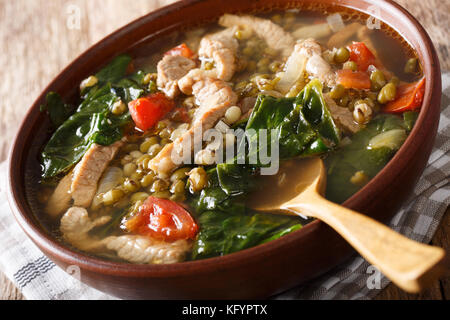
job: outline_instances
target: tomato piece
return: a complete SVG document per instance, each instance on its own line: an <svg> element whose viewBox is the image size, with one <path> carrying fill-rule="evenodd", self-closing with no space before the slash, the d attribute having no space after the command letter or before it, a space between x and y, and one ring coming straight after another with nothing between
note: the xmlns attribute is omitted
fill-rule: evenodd
<svg viewBox="0 0 450 320"><path fill-rule="evenodd" d="M337 82L341 84L346 88L361 89L371 89L371 83L369 75L365 72L355 71L357 72L347 69L337 70L337 75L338 79Z"/></svg>
<svg viewBox="0 0 450 320"><path fill-rule="evenodd" d="M126 228L130 231L156 239L171 242L186 239L194 239L198 232L198 226L190 214L185 209L175 202L150 196L141 206L137 214L125 223Z"/></svg>
<svg viewBox="0 0 450 320"><path fill-rule="evenodd" d="M163 93L156 93L148 96L131 101L128 106L131 115L133 120L138 128L145 131L151 128L169 112L175 107L175 103L171 100L166 97Z"/></svg>
<svg viewBox="0 0 450 320"><path fill-rule="evenodd" d="M174 48L173 48L165 53L165 55L174 55L172 56L178 55L182 56L186 58L191 58L194 54L194 52L184 43Z"/></svg>
<svg viewBox="0 0 450 320"><path fill-rule="evenodd" d="M354 43L347 47L350 52L350 56L349 60L355 62L358 66L358 71L367 71L368 67L372 65L379 67L380 65L377 60L373 53L367 47L364 43L360 42L352 42Z"/></svg>
<svg viewBox="0 0 450 320"><path fill-rule="evenodd" d="M412 111L420 108L422 104L425 91L425 78L423 78L417 82L405 84L398 86L397 91L397 96L395 100L388 103L383 109L384 112L393 113L401 113L407 111Z"/></svg>

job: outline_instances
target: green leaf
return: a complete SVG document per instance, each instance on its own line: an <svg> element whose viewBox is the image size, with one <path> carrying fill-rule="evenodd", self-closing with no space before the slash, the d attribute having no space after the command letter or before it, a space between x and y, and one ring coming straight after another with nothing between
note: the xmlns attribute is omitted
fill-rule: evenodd
<svg viewBox="0 0 450 320"><path fill-rule="evenodd" d="M257 100L254 108L246 127L250 142L257 145L260 139L259 130L263 129L267 129L267 145L270 146L272 142L279 141L280 159L299 156L316 155L330 151L330 148L338 144L340 140L340 134L332 118L322 95L322 86L319 80L312 80L296 98L276 98L268 96L260 95ZM255 153L259 153L259 148L253 148L248 151L247 157L251 159L257 158ZM242 144L239 150L243 150ZM274 133L270 132L274 129Z"/></svg>
<svg viewBox="0 0 450 320"><path fill-rule="evenodd" d="M218 183L221 188L227 195L231 196L235 196L242 195L249 191L252 187L252 179L254 176L253 170L247 166L235 164L222 163L217 165L217 171Z"/></svg>
<svg viewBox="0 0 450 320"><path fill-rule="evenodd" d="M323 87L321 83L317 78L308 83L297 98L297 103L303 105L301 112L308 123L324 138L337 146L340 140L340 136L339 131L336 126L326 105L322 92Z"/></svg>
<svg viewBox="0 0 450 320"><path fill-rule="evenodd" d="M105 67L95 75L100 82L109 82L114 83L125 77L127 69L132 60L131 56L125 55L120 55L115 58Z"/></svg>
<svg viewBox="0 0 450 320"><path fill-rule="evenodd" d="M207 172L208 174L208 187L204 189L197 195L192 195L190 203L192 208L194 208L196 213L199 214L205 211L214 210L230 211L244 213L245 211L244 198L237 195L229 195L221 188L216 168L213 168Z"/></svg>
<svg viewBox="0 0 450 320"><path fill-rule="evenodd" d="M67 120L52 136L41 155L42 176L44 179L56 176L62 173L69 171L72 166L79 161L92 144L92 138L99 130L99 126L103 116L102 114L94 114L76 113Z"/></svg>
<svg viewBox="0 0 450 320"><path fill-rule="evenodd" d="M60 95L54 92L49 92L46 96L46 104L41 106L41 112L46 111L47 112L54 127L58 127L66 120L67 120L74 110L73 106L64 103Z"/></svg>
<svg viewBox="0 0 450 320"><path fill-rule="evenodd" d="M111 111L113 104L120 100L127 102L136 99L145 94L145 89L131 79L139 79L139 73L132 75L128 78L118 79L119 75L125 77L125 66L131 61L131 57L120 56L99 73L102 81L107 80L115 80L114 84L107 82L102 85L98 85L92 88L84 94L84 99L70 118L63 122L55 132L45 147L41 155L42 178L46 179L57 176L68 171L78 162L93 143L107 146L119 140L123 137L124 128L133 122L128 111L121 115L114 115ZM52 106L52 110L64 106L59 96L51 93L47 106ZM57 118L59 122L63 119L63 115L58 114Z"/></svg>
<svg viewBox="0 0 450 320"><path fill-rule="evenodd" d="M201 230L193 247L192 259L196 260L201 259L228 254L258 245L276 239L286 234L301 228L298 218L271 214L256 213L244 214L237 214L232 212L208 211L201 214L198 221L201 226Z"/></svg>
<svg viewBox="0 0 450 320"><path fill-rule="evenodd" d="M141 97L145 92L145 90L139 85L134 81L130 79L123 79L117 83L113 86L114 93L118 96L122 98L122 99L125 103L129 103L130 101L135 100Z"/></svg>

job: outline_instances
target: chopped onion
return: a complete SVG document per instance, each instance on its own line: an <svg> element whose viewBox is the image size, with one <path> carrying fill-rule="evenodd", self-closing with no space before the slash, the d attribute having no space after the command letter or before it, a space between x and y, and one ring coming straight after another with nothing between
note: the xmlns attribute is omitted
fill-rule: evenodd
<svg viewBox="0 0 450 320"><path fill-rule="evenodd" d="M337 13L327 17L327 21L329 26L333 32L337 32L341 30L345 27L345 25L341 16L339 13Z"/></svg>
<svg viewBox="0 0 450 320"><path fill-rule="evenodd" d="M302 77L305 71L306 61L307 63L307 57L296 50L295 50L288 59L285 66L285 71L277 74L280 79L276 85L276 90L284 94L286 94L297 81L299 79Z"/></svg>
<svg viewBox="0 0 450 320"><path fill-rule="evenodd" d="M108 167L104 173L98 185L98 188L95 196L91 204L92 208L97 208L101 204L101 200L97 196L103 193L107 192L111 190L119 184L122 180L124 175L122 169L115 167Z"/></svg>

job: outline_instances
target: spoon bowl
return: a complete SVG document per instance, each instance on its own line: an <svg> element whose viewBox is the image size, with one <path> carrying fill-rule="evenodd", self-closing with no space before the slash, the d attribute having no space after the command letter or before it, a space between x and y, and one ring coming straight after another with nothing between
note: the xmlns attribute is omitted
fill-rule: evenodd
<svg viewBox="0 0 450 320"><path fill-rule="evenodd" d="M362 214L326 200L323 196L326 185L326 169L320 157L313 157L294 162L289 162L281 165L279 172L276 176L265 176L261 178L264 188L264 197L257 191L250 196L248 204L254 210L276 213L304 215L322 220L330 226L352 245L365 259L375 266L398 286L407 292L416 293L427 287L438 278L444 271L445 250L437 247L422 244L407 238L397 233L386 226ZM291 170L293 164L301 166L301 170ZM269 186L277 186L276 190Z"/></svg>

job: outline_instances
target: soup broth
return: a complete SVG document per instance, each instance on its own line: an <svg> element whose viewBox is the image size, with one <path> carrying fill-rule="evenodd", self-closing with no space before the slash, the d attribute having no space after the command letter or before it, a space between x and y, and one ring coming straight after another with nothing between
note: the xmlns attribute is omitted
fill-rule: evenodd
<svg viewBox="0 0 450 320"><path fill-rule="evenodd" d="M256 16L224 15L218 23L167 35L149 44L133 62L126 56L120 56L104 69L85 80L80 87L81 104L77 107L66 105L56 93L48 100L47 111L57 130L43 150L39 183L34 183L28 188L36 205L36 214L47 230L73 248L91 255L131 263L171 263L224 255L270 241L301 228L308 220L252 211L244 204L263 165L257 163L238 165L232 160L225 163L210 161L218 152L212 142L203 142L201 151L191 155L193 164L176 165L164 155L181 145L194 127L214 128L224 134L220 146L237 148L237 138L226 130L273 129L280 140L280 162L307 156L323 157L328 171L327 199L341 203L367 183L388 162L403 143L414 124L423 95L424 82L419 61L414 52L399 35L386 28L369 30L366 19L357 14L293 10L267 13ZM297 167L294 160L289 168L295 173ZM57 116L54 110L66 110Z"/></svg>

